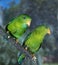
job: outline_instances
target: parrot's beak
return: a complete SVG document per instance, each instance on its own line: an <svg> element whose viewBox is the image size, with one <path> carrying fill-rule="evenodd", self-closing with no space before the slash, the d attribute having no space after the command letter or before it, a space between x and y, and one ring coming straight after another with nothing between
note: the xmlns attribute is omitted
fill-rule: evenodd
<svg viewBox="0 0 58 65"><path fill-rule="evenodd" d="M30 27L31 21L32 20L28 20L27 24L28 26L29 27Z"/></svg>
<svg viewBox="0 0 58 65"><path fill-rule="evenodd" d="M51 34L51 30L49 28L47 33L50 35Z"/></svg>

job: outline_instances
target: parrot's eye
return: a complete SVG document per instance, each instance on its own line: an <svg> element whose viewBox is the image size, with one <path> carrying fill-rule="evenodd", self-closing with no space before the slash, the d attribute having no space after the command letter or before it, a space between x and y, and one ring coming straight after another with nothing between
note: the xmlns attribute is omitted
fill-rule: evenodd
<svg viewBox="0 0 58 65"><path fill-rule="evenodd" d="M26 19L25 15L23 18L24 19Z"/></svg>

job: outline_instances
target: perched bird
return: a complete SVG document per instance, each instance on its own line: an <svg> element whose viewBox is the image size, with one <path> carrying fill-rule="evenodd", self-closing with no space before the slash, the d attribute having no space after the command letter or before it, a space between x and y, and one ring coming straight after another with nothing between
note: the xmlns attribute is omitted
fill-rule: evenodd
<svg viewBox="0 0 58 65"><path fill-rule="evenodd" d="M26 14L21 14L21 15L17 17L6 26L7 32L8 34L8 32L11 33L12 37L13 36L15 37L13 38L20 39L22 35L26 32L26 30L30 27L31 21L32 20L30 16ZM9 37L8 36L8 38L9 38Z"/></svg>
<svg viewBox="0 0 58 65"><path fill-rule="evenodd" d="M46 25L41 25L37 27L36 27L28 36L25 41L23 45L24 46L26 50L30 52L33 58L31 59L35 60L36 58L34 54L38 51L44 39L44 38L47 34L51 34L50 29L51 28L44 26ZM20 54L19 59L18 57L18 62L19 64L23 62L21 61L25 58L25 54Z"/></svg>

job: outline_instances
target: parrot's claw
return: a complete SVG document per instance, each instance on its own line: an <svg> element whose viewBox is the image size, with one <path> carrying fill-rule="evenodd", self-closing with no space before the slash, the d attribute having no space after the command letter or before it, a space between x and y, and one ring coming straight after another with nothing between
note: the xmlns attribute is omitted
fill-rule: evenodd
<svg viewBox="0 0 58 65"><path fill-rule="evenodd" d="M6 32L9 33L9 31Z"/></svg>
<svg viewBox="0 0 58 65"><path fill-rule="evenodd" d="M26 50L29 48L25 47L25 51Z"/></svg>
<svg viewBox="0 0 58 65"><path fill-rule="evenodd" d="M37 58L36 59L35 55L32 59L35 63Z"/></svg>
<svg viewBox="0 0 58 65"><path fill-rule="evenodd" d="M10 37L11 36L8 36L8 40Z"/></svg>
<svg viewBox="0 0 58 65"><path fill-rule="evenodd" d="M17 38L16 41L17 44L19 42Z"/></svg>
<svg viewBox="0 0 58 65"><path fill-rule="evenodd" d="M37 58L36 57L33 53L32 55L32 60L35 62Z"/></svg>

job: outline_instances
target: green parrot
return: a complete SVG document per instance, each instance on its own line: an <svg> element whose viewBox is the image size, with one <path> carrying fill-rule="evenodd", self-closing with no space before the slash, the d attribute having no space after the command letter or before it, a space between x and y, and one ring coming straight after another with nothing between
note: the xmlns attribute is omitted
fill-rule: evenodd
<svg viewBox="0 0 58 65"><path fill-rule="evenodd" d="M50 30L50 28L45 26L46 25L41 25L37 27L28 35L28 36L25 41L23 45L26 50L30 52L33 58L34 61L36 58L34 54L38 51L44 39L44 38L46 35L51 33ZM18 59L18 62L19 64L22 63L23 59L25 58L25 54L23 54L21 53Z"/></svg>
<svg viewBox="0 0 58 65"><path fill-rule="evenodd" d="M15 40L16 38L18 43L18 39L21 40L21 36L23 36L23 35L30 26L31 22L31 20L32 20L30 16L26 14L22 14L20 15L10 22L6 27L7 33L10 33L13 37L14 35Z"/></svg>

